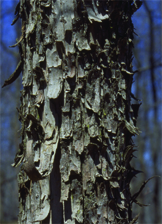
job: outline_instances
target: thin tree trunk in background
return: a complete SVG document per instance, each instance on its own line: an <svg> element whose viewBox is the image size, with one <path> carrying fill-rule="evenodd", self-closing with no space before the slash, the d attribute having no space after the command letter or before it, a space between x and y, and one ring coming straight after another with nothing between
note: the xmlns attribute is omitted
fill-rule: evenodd
<svg viewBox="0 0 162 224"><path fill-rule="evenodd" d="M134 147L132 139L133 135L139 134L139 130L135 126L136 122L138 105L131 105L131 87L133 79L132 65L133 27L131 16L142 3L130 1L105 1L63 0L47 1L21 0L17 8L22 19L22 33L20 49L23 71L23 86L19 116L22 123L22 142L15 160L15 167L23 161L23 165L18 177L19 189L19 223L72 223L95 223L120 223L125 224L134 223L131 210L132 203L135 198L132 199L129 186L132 178L137 172L129 165L133 155Z"/></svg>
<svg viewBox="0 0 162 224"><path fill-rule="evenodd" d="M157 90L155 80L155 74L154 76L155 68L154 56L155 54L155 41L153 29L154 24L153 21L153 17L152 12L145 0L144 2L144 6L147 12L149 21L149 35L150 39L149 50L149 55L150 71L150 75L152 88L153 106L154 116L153 120L154 126L154 130L156 134L154 137L154 139L150 138L152 149L152 156L154 167L153 166L154 172L155 176L156 175L160 174L159 167L158 169L159 149L159 140L161 137L160 133L158 116L157 103ZM161 205L159 198L160 198L160 180L159 178L155 178L154 187L154 191L153 189L154 194L153 198L154 204L154 215L155 213L153 222L156 223L160 222L161 218L161 213L160 209Z"/></svg>
<svg viewBox="0 0 162 224"><path fill-rule="evenodd" d="M155 68L154 55L155 50L154 45L155 40L154 39L153 24L154 26L153 21L152 11L149 9L148 5L145 0L144 1L144 6L147 12L149 21L149 35L150 39L149 48L149 55L150 71L150 76L152 88L152 92L154 105L154 116L156 120L157 116L157 93L155 84L154 69Z"/></svg>
<svg viewBox="0 0 162 224"><path fill-rule="evenodd" d="M145 136L142 136L143 134L143 128L142 130L142 134L141 134L142 137L137 138L137 143L136 143L138 147L137 158L138 156L138 166L135 159L132 161L132 165L136 167L138 170L142 170L143 171L143 175L139 175L138 177L138 181L135 179L131 182L131 186L132 192L136 192L137 189L140 183L144 182L145 178L145 174L146 174L145 170L144 153L145 145L146 143ZM137 59L139 59L138 55L137 55L138 53L135 48L134 53L134 55L137 61L137 63L136 67L138 71L138 72L135 76L135 81L136 79L135 86L135 97L136 95L137 99L142 99L143 101L143 97L141 98L140 92L141 94L140 87L140 81L142 73L143 72L140 72L141 65L141 61ZM139 223L146 223L144 222L145 214L145 210L143 209L139 217ZM141 209L142 208L137 205L134 205L133 213L139 213ZM137 124L141 126L138 128L145 127L143 123L146 119L146 116L145 119L142 118L139 123L139 116ZM144 204L144 198L143 194L140 194L139 199L140 199L139 201Z"/></svg>

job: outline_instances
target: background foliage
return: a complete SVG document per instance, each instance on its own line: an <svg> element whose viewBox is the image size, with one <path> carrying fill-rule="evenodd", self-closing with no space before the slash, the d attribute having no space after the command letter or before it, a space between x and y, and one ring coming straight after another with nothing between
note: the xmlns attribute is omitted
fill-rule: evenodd
<svg viewBox="0 0 162 224"><path fill-rule="evenodd" d="M134 44L134 70L138 69L138 71L134 76L134 83L132 87L132 92L137 98L142 100L142 104L139 111L138 126L142 132L140 136L136 137L134 140L138 150L135 154L137 158L132 161L132 164L136 169L144 171L132 180L132 192L136 192L142 182L154 175L162 176L162 147L161 141L162 121L161 94L162 80L161 76L162 72L161 45L161 25L162 21L161 14L161 0L155 1L145 1L140 9L134 14L133 19L135 30L138 36L135 35ZM0 223L17 221L18 209L18 195L17 178L18 168L15 169L11 167L20 142L20 124L18 120L18 113L16 108L19 108L21 84L21 76L10 86L8 86L1 90L0 113L0 119L1 123L0 128L1 135L0 142L1 153L0 156L0 187L1 191L0 204ZM16 43L16 38L21 37L21 25L19 20L13 28L10 24L14 18L14 13L15 7L18 1L1 1L0 22L0 48L1 52L0 63L0 67L1 87L4 82L12 73L16 67L19 60L19 52L18 47L12 49L7 47ZM140 213L139 223L162 223L161 208L162 210L162 192L161 190L162 182L161 178L156 177L149 182L139 197L138 202L151 205L143 208L136 205L134 207L134 214Z"/></svg>

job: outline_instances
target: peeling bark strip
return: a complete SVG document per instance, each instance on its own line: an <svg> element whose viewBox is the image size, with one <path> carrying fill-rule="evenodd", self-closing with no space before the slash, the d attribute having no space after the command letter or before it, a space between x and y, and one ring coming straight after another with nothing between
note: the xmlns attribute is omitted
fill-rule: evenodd
<svg viewBox="0 0 162 224"><path fill-rule="evenodd" d="M20 43L22 53L23 69L23 87L19 114L22 125L22 141L19 152L15 161L23 160L23 165L19 177L20 208L19 215L19 223L25 224L36 223L63 223L74 224L78 223L91 224L113 224L118 223L127 224L134 221L131 212L131 196L129 186L131 179L137 172L131 167L130 162L133 156L134 146L131 137L139 133L139 128L135 127L136 116L131 103L131 88L134 72L132 71L133 25L131 19L132 13L141 5L132 0L125 1L93 0L43 0L39 1L29 0L20 0L19 16L22 18L24 31L23 38ZM49 190L50 183L49 178L51 173L51 195ZM54 171L52 171L54 163Z"/></svg>
<svg viewBox="0 0 162 224"><path fill-rule="evenodd" d="M3 85L2 88L14 82L19 76L22 70L22 62L21 59L17 66L15 70L10 76L7 80L6 79Z"/></svg>

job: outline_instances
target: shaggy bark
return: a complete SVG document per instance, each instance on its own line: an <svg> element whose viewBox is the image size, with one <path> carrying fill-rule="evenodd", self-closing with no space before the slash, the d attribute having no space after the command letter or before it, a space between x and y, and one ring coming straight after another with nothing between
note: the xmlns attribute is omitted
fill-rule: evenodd
<svg viewBox="0 0 162 224"><path fill-rule="evenodd" d="M22 64L22 80L23 86L19 116L22 123L22 141L13 166L23 163L18 179L19 187L19 223L65 223L72 224L76 223L109 224L119 223L126 224L135 222L136 218L132 220L131 207L135 197L131 197L129 185L132 177L139 172L131 168L130 161L133 157L134 145L131 137L139 133L136 123L138 104L131 106L131 87L134 73L132 69L133 25L131 19L132 15L142 3L133 1L83 0L59 0L49 1L20 0L16 10L17 17L22 17L22 36L19 41Z"/></svg>

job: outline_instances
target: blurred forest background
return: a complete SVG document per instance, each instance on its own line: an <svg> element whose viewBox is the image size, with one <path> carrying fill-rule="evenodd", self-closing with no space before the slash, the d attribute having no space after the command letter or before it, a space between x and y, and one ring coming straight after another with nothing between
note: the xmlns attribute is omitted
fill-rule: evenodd
<svg viewBox="0 0 162 224"><path fill-rule="evenodd" d="M142 208L138 205L134 205L134 215L140 213L139 224L158 224L162 223L162 177L162 116L162 106L161 102L162 90L162 66L161 49L162 19L161 15L162 9L160 0L155 1L143 1L143 5L133 16L133 20L135 31L138 35L134 35L134 62L133 60L134 70L139 70L134 76L134 82L132 88L132 92L136 98L141 99L141 103L138 119L138 126L142 132L139 136L133 138L138 150L134 153L137 158L132 159L132 164L136 169L144 171L135 177L132 182L131 187L133 193L137 192L144 181L155 175L161 176L150 180L138 198L139 203L150 205ZM19 168L12 168L11 165L14 161L14 157L19 147L20 139L20 123L18 120L18 113L16 108L19 108L20 98L20 92L22 88L21 76L11 85L1 89L0 112L0 146L1 150L0 159L0 187L1 191L0 200L0 223L16 223L18 214L18 196L17 175ZM14 13L18 0L13 1L1 0L0 3L0 38L0 75L1 79L0 86L10 76L15 69L19 61L19 52L18 47L12 48L8 47L16 43L16 38L21 37L21 23L19 20L13 27L11 24L14 18ZM137 101L133 100L133 103L138 103Z"/></svg>

